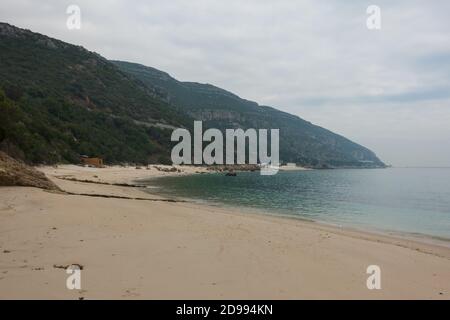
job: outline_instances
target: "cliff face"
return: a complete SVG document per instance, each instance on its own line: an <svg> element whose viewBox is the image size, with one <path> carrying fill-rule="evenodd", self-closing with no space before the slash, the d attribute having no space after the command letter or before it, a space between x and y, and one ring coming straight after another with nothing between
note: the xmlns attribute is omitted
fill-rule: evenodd
<svg viewBox="0 0 450 320"><path fill-rule="evenodd" d="M146 84L154 87L172 104L183 110L196 120L203 120L205 127L213 127L222 129L231 128L263 128L267 129L276 128L280 129L280 160L287 162L295 162L302 165L314 167L384 167L383 162L370 150L343 137L295 116L267 106L260 106L255 102L243 99L232 93L209 84L204 84L178 81L166 73L153 68L127 62L113 61L117 66L127 73L136 77Z"/></svg>

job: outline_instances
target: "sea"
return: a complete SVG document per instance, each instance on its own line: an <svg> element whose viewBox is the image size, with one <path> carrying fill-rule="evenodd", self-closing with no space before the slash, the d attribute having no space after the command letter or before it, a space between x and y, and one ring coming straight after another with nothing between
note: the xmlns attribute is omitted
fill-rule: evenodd
<svg viewBox="0 0 450 320"><path fill-rule="evenodd" d="M277 175L267 176L261 175L257 172L238 172L236 176L227 176L223 173L211 173L153 179L146 181L149 192L212 205L239 208L244 212L249 209L265 214L285 216L340 226L392 233L399 233L420 236L430 236L450 241L450 168L387 168L385 169L351 169L280 171Z"/></svg>

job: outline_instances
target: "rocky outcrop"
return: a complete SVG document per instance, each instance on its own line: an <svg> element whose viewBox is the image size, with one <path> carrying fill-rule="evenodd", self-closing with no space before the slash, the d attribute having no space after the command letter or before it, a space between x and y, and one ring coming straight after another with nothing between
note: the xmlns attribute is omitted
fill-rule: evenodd
<svg viewBox="0 0 450 320"><path fill-rule="evenodd" d="M232 165L212 165L207 167L207 170L221 172L227 172L246 171L259 171L260 167L258 165L254 164L234 164Z"/></svg>
<svg viewBox="0 0 450 320"><path fill-rule="evenodd" d="M60 190L54 183L47 178L44 174L20 161L12 158L5 153L0 151L0 186L27 186L40 188L50 190Z"/></svg>

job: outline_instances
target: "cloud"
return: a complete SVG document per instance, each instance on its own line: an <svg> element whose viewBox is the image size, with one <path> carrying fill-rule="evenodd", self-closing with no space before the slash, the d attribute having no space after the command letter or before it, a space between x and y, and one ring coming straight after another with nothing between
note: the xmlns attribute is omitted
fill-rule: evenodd
<svg viewBox="0 0 450 320"><path fill-rule="evenodd" d="M443 0L430 2L410 0L386 1L313 1L265 1L257 0L241 1L183 0L161 1L51 1L3 0L0 5L0 20L86 47L109 58L137 62L164 70L178 79L211 83L231 91L243 97L293 113L346 136L373 149L386 161L399 165L450 165L450 126L442 121L450 119L450 26L447 15L450 10L450 2ZM67 31L65 10L69 4L79 4L82 14L82 29L78 31ZM381 31L368 30L366 26L366 8L374 3L381 8ZM429 152L424 152L410 141L416 141L428 148Z"/></svg>

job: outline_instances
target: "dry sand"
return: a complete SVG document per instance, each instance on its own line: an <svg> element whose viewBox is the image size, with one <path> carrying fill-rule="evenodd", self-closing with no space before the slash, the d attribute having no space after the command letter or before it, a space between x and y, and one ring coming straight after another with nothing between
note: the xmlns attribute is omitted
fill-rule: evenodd
<svg viewBox="0 0 450 320"><path fill-rule="evenodd" d="M244 213L233 210L181 202L172 203L136 188L69 181L58 178L62 177L113 183L130 183L139 178L172 174L188 174L204 170L191 167L181 167L181 173L167 173L155 170L115 167L96 169L73 166L39 168L64 190L75 193L98 194L150 199L134 200L61 194L28 187L0 187L0 298L87 299L195 299L199 298L216 299L307 299L324 298L341 299L356 298L360 299L401 298L450 299L450 249L447 243L430 243L331 227L296 220ZM54 265L69 265L75 263L82 265L81 290L67 290L66 285L67 273ZM370 265L381 266L381 290L368 290L366 286L366 268Z"/></svg>

